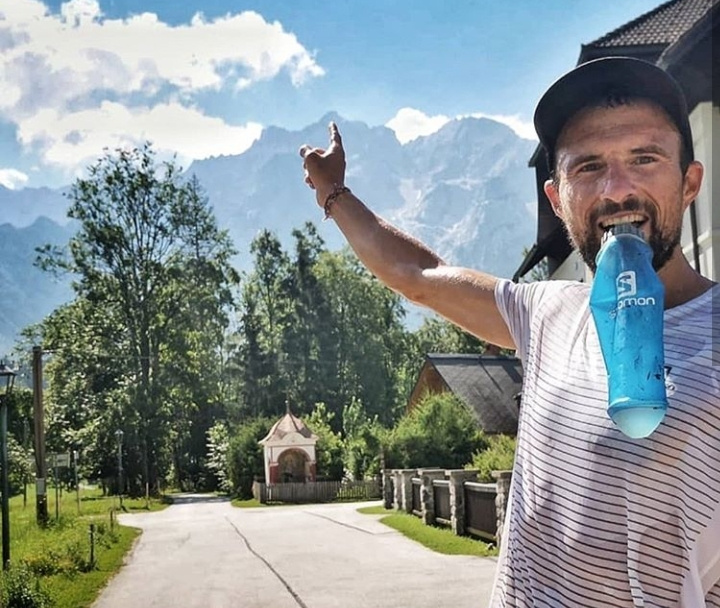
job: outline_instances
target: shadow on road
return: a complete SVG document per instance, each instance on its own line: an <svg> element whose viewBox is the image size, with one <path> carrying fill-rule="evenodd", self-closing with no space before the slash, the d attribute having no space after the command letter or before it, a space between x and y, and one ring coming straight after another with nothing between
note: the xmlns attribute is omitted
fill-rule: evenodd
<svg viewBox="0 0 720 608"><path fill-rule="evenodd" d="M185 493L181 494L173 494L166 497L170 504L187 504L208 503L229 502L230 498L223 496L219 496L212 494L204 494Z"/></svg>

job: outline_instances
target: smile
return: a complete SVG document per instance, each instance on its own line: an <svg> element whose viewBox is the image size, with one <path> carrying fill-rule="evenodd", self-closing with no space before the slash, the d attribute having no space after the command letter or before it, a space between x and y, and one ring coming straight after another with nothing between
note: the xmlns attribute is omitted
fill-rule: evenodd
<svg viewBox="0 0 720 608"><path fill-rule="evenodd" d="M631 223L638 227L645 223L648 218L644 215L636 213L630 213L614 216L603 220L599 222L599 225L602 230L606 230L613 226Z"/></svg>

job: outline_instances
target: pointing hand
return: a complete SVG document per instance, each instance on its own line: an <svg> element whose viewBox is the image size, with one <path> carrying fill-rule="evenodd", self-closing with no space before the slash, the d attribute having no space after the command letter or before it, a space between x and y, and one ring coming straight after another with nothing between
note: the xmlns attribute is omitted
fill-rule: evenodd
<svg viewBox="0 0 720 608"><path fill-rule="evenodd" d="M302 146L299 151L300 155L303 159L304 176L305 182L308 186L316 191L316 198L318 205L322 206L328 195L337 188L344 185L345 171L346 166L345 157L341 136L335 122L329 124L330 144L327 150L320 148L314 148L306 144Z"/></svg>

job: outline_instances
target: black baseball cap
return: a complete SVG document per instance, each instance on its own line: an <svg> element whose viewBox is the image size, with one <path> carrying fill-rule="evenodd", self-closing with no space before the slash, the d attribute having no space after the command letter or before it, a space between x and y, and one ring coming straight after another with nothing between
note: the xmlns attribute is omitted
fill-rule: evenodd
<svg viewBox="0 0 720 608"><path fill-rule="evenodd" d="M677 82L662 68L643 60L627 57L609 57L593 60L579 65L552 84L539 101L534 114L534 124L541 143L545 149L550 171L554 168L557 139L566 123L580 110L609 96L647 99L656 103L665 110L679 132L691 161L694 157L692 136L688 115L687 104L682 90Z"/></svg>

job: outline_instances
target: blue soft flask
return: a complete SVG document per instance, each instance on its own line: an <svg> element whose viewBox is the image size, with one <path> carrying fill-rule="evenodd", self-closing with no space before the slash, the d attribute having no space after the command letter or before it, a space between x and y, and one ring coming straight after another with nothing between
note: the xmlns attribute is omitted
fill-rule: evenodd
<svg viewBox="0 0 720 608"><path fill-rule="evenodd" d="M602 246L596 258L597 268L590 295L590 308L594 320L607 373L608 389L608 414L619 429L630 438L645 438L655 430L664 418L668 405L665 387L663 333L664 287L652 266L652 250L645 241L641 231L632 224L622 224L613 227L605 234Z"/></svg>

